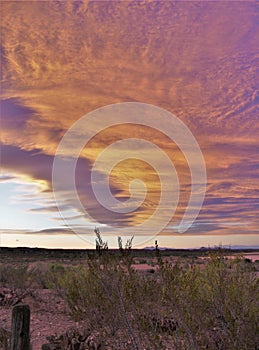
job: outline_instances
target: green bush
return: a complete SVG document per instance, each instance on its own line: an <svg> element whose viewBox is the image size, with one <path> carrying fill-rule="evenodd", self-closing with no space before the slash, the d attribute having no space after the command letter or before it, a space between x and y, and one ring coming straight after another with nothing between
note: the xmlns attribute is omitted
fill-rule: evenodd
<svg viewBox="0 0 259 350"><path fill-rule="evenodd" d="M126 262L106 254L102 259L89 261L88 266L69 269L58 278L59 289L63 291L63 296L68 303L72 314L75 319L83 319L93 329L101 330L108 343L120 339L119 349L124 349L123 340L128 339L126 349L160 349L173 348L177 349L246 350L255 350L258 343L257 332L258 328L258 280L253 272L253 268L242 259L232 260L227 261L220 255L211 256L206 266L202 269L195 265L189 268L160 261L160 267L156 274L141 275L136 272Z"/></svg>
<svg viewBox="0 0 259 350"><path fill-rule="evenodd" d="M167 266L163 270L164 299L168 302L170 299L178 321L181 326L179 330L184 333L187 347L197 349L226 349L231 350L240 349L256 349L257 334L258 296L258 280L251 270L243 261L231 261L227 262L221 257L216 255L211 257L210 261L204 269L198 269L196 266L186 271L178 266L171 268ZM183 342L180 338L178 342Z"/></svg>

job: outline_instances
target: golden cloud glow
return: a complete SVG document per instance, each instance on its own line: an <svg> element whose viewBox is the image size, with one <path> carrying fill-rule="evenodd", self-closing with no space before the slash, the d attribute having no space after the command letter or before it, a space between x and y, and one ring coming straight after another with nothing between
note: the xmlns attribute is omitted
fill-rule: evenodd
<svg viewBox="0 0 259 350"><path fill-rule="evenodd" d="M51 165L58 145L63 135L80 117L99 107L119 102L134 101L156 105L175 114L190 128L200 145L206 162L208 177L207 196L199 218L210 221L213 234L223 233L218 224L225 222L224 231L229 233L231 223L247 222L247 233L256 232L259 188L258 153L259 120L256 114L256 67L255 63L258 34L256 30L256 4L252 2L239 2L234 5L230 2L128 1L81 1L6 1L1 3L2 14L1 25L2 44L1 48L2 70L2 116L1 142L5 154L2 161L3 169L25 175L44 184L44 191L51 191ZM159 132L146 127L117 126L104 131L91 140L81 153L83 168L87 172L100 152L115 141L130 137L143 138L156 144L165 151L176 167L181 185L180 201L173 222L179 221L188 202L190 189L190 173L183 154L175 144ZM122 200L129 196L128 185L131 179L138 177L146 183L148 194L146 200L138 211L122 219L116 215L108 220L120 220L123 224L138 223L151 215L160 198L160 185L158 176L150 166L132 159L117 165L111 174L110 183L116 197ZM90 192L83 192L81 196L98 218L101 214L106 221L110 214L99 209ZM169 172L161 166L160 172ZM197 230L205 230L202 224Z"/></svg>

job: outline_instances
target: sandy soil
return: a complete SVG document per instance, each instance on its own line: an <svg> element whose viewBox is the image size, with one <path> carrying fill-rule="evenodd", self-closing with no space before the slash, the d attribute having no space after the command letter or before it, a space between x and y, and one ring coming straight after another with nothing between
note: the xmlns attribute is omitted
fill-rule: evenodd
<svg viewBox="0 0 259 350"><path fill-rule="evenodd" d="M43 290L33 290L31 294L26 296L22 301L24 303L30 305L31 315L30 324L32 350L41 350L42 344L47 343L46 337L55 334L62 334L68 329L79 325L69 317L68 311L64 302L57 294L55 291L41 289ZM10 304L5 306L0 306L0 326L10 331L11 327L11 316L12 308ZM8 292L6 288L4 292Z"/></svg>

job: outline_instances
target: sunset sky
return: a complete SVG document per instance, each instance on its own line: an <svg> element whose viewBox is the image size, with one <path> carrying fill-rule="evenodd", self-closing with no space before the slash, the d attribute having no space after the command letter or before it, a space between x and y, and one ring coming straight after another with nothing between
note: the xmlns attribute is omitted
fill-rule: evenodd
<svg viewBox="0 0 259 350"><path fill-rule="evenodd" d="M91 185L91 170L100 152L119 141L129 138L145 140L163 150L176 169L180 188L179 201L170 221L156 238L160 246L188 248L222 244L259 247L259 126L256 66L259 40L258 33L258 6L252 1L111 1L1 1L1 103L0 246L16 246L78 248L94 247L93 229L98 226L111 247L117 247L117 230L135 226L135 236L144 235L138 247L155 245L148 231L139 233L138 226L150 217L159 205L162 185L160 176L170 180L173 171L163 164L158 150L151 150L148 143L141 148L121 145L120 154L126 157L114 167L109 175L111 193L123 206L130 196L129 183L138 178L146 184L146 197L139 207L127 213L120 213L104 208L95 197ZM205 199L199 214L191 227L185 233L179 233L177 228L188 206L192 178L186 157L175 140L171 140L163 133L148 126L150 116L143 114L143 125L123 124L107 128L93 137L80 153L75 174L78 195L85 209L93 219L89 220L66 188L53 195L52 173L54 157L62 137L82 117L98 108L124 102L139 102L159 107L179 118L189 129L197 141L204 158L207 174ZM88 135L92 128L90 114L80 136ZM153 119L159 120L162 131L169 127L165 119L159 115ZM100 177L104 171L101 166L98 170ZM167 191L174 197L174 188ZM164 211L157 222L164 219ZM136 159L141 154L146 160ZM111 158L105 158L107 166ZM196 158L189 155L195 164ZM54 197L59 197L58 206ZM158 170L152 163L158 164Z"/></svg>

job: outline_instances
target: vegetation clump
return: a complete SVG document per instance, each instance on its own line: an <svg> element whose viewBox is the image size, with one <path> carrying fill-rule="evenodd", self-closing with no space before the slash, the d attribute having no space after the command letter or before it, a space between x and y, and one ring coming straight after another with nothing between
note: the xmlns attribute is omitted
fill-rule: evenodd
<svg viewBox="0 0 259 350"><path fill-rule="evenodd" d="M211 254L208 261L202 269L195 265L184 267L177 263L173 265L158 256L157 261L159 268L151 274L139 274L132 268L130 257L125 259L111 253L88 261L88 266L69 269L56 282L69 306L71 314L74 319L84 321L90 329L98 329L104 337L106 344L113 346L117 349L201 349L256 350L259 342L258 335L258 280L251 265L246 263L245 259L227 260L219 253Z"/></svg>
<svg viewBox="0 0 259 350"><path fill-rule="evenodd" d="M185 349L196 350L258 350L259 340L258 336L259 286L256 268L258 264L239 256L234 259L227 258L223 250L211 251L205 259L193 259L193 255L180 259L179 256L172 261L160 251L156 241L156 250L149 252L149 259L153 261L152 267L144 272L137 271L132 249L133 236L123 247L122 237L118 237L119 251L107 250L108 244L103 241L99 230L95 231L100 249L86 259L79 259L77 264L48 263L48 270L39 272L37 268L27 269L22 265L18 268L10 268L6 274L6 267L1 265L0 294L0 303L6 306L16 304L22 297L17 298L17 293L12 294L17 282L18 290L25 291L29 288L46 288L58 292L69 309L71 317L83 327L83 331L77 329L49 337L44 349L61 349L65 350L78 349L99 349L142 350ZM0 343L5 350L9 335L0 326Z"/></svg>

